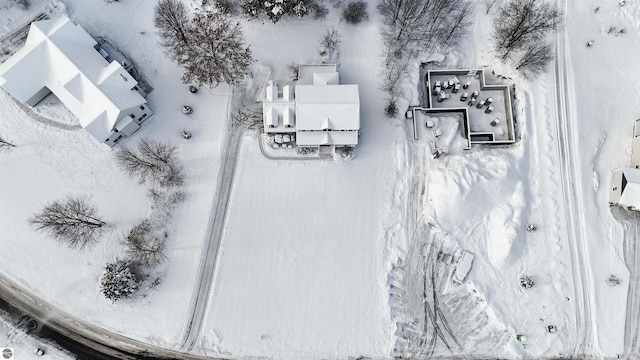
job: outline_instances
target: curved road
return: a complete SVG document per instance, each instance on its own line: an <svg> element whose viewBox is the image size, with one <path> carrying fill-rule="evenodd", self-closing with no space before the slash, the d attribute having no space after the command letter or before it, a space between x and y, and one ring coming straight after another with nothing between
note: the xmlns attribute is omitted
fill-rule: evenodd
<svg viewBox="0 0 640 360"><path fill-rule="evenodd" d="M14 308L43 324L48 330L57 334L50 337L62 345L69 346L68 350L73 351L75 346L79 345L94 350L92 359L108 359L112 358L121 359L170 359L203 360L212 358L187 354L163 348L138 341L101 328L69 314L49 304L41 302L36 296L0 274L0 287L3 300Z"/></svg>

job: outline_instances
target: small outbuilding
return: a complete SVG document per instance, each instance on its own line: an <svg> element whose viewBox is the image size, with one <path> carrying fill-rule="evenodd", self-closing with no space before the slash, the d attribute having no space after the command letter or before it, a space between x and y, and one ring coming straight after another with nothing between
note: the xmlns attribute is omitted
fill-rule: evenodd
<svg viewBox="0 0 640 360"><path fill-rule="evenodd" d="M609 203L612 205L618 205L626 208L629 210L636 210L640 209L640 169L626 167L615 170L611 173L611 179Z"/></svg>

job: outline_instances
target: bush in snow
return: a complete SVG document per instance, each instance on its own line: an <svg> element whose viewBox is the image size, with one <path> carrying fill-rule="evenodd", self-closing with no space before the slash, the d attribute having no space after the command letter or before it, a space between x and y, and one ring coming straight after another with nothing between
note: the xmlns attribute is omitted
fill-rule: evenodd
<svg viewBox="0 0 640 360"><path fill-rule="evenodd" d="M24 10L28 10L29 9L31 5L29 0L9 0L9 6L17 5L19 7Z"/></svg>
<svg viewBox="0 0 640 360"><path fill-rule="evenodd" d="M322 11L322 7L316 4L315 0L245 0L244 4L241 6L244 14L251 18L256 18L262 14L266 15L272 22L276 23L285 15L294 16L300 18L308 14L313 11Z"/></svg>
<svg viewBox="0 0 640 360"><path fill-rule="evenodd" d="M323 19L327 16L329 11L327 7L322 4L317 4L319 3L315 2L310 6L311 11L314 15L314 19L318 20Z"/></svg>
<svg viewBox="0 0 640 360"><path fill-rule="evenodd" d="M393 99L389 99L386 106L385 107L385 116L388 118L396 118L398 115L399 111L397 107L396 101Z"/></svg>
<svg viewBox="0 0 640 360"><path fill-rule="evenodd" d="M131 297L139 288L141 281L141 277L138 272L137 264L124 260L117 260L106 265L100 279L100 290L105 297L115 302L120 299Z"/></svg>
<svg viewBox="0 0 640 360"><path fill-rule="evenodd" d="M287 69L289 72L289 76L292 81L298 80L299 74L298 75L299 69L299 67L297 63L293 62L287 65Z"/></svg>
<svg viewBox="0 0 640 360"><path fill-rule="evenodd" d="M95 242L97 238L104 228L105 222L98 217L96 209L90 204L86 198L77 196L69 196L64 199L54 201L46 205L41 211L30 218L28 222L39 231L43 231L48 233L55 239L72 248L82 248L91 243Z"/></svg>
<svg viewBox="0 0 640 360"><path fill-rule="evenodd" d="M368 18L367 9L367 2L360 0L349 3L345 8L342 13L342 17L347 23L352 24L358 24L364 20Z"/></svg>
<svg viewBox="0 0 640 360"><path fill-rule="evenodd" d="M15 145L9 141L0 136L0 150L5 149L5 150L9 150L15 147Z"/></svg>
<svg viewBox="0 0 640 360"><path fill-rule="evenodd" d="M126 252L129 258L133 259L143 265L152 266L162 263L166 258L166 243L168 235L166 231L152 228L150 221L144 220L132 229L123 241L126 248Z"/></svg>
<svg viewBox="0 0 640 360"><path fill-rule="evenodd" d="M520 278L520 284L523 288L528 289L529 289L534 286L534 282L532 278L528 276L524 276Z"/></svg>
<svg viewBox="0 0 640 360"><path fill-rule="evenodd" d="M335 61L335 56L341 42L340 34L334 29L327 31L321 40L320 43L319 55L322 57L324 62Z"/></svg>
<svg viewBox="0 0 640 360"><path fill-rule="evenodd" d="M234 14L236 11L236 5L234 1L228 0L213 0L211 5L215 11L223 14L230 15Z"/></svg>

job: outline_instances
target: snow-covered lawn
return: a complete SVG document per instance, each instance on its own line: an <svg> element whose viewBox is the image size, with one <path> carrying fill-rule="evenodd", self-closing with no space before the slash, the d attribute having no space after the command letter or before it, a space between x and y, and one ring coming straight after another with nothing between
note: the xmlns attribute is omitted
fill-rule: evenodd
<svg viewBox="0 0 640 360"><path fill-rule="evenodd" d="M382 231L389 190L393 183L393 142L379 148L387 150L387 154L377 151L347 162L319 161L274 161L264 158L258 149L254 136L245 138L240 156L238 178L234 187L212 303L204 332L207 345L222 352L242 356L311 359L364 356L387 357L391 348L393 330L387 308L388 301L385 290L387 241ZM377 146L372 141L358 150Z"/></svg>
<svg viewBox="0 0 640 360"><path fill-rule="evenodd" d="M342 83L357 83L360 87L362 134L355 159L348 161L275 161L264 158L259 151L256 136L246 136L243 142L225 232L212 303L203 333L205 348L238 356L310 359L368 356L383 358L389 357L394 341L386 287L389 244L394 240L384 231L391 218L397 166L395 160L397 154L396 143L405 144L406 136L400 121L391 121L382 116L383 94L376 89L379 62L376 49L378 40L377 27L367 22L356 31L345 26L336 26L342 37L339 69ZM286 81L286 64L294 60L319 61L315 46L300 47L273 41L276 35L288 43L317 43L328 27L323 22L307 21L303 24L282 22L276 25L249 23L247 32L258 61L271 65L275 80Z"/></svg>
<svg viewBox="0 0 640 360"><path fill-rule="evenodd" d="M60 130L33 121L4 92L0 92L0 134L18 145L13 151L0 153L0 227L3 231L0 241L3 251L0 257L1 271L30 289L37 295L75 316L129 336L173 348L181 341L197 272L198 261L212 206L219 160L219 147L228 107L228 89L203 90L194 95L180 82L180 70L165 57L157 46L152 25L153 2L107 4L103 2L65 1L66 9L73 20L95 35L105 35L130 56L155 89L147 99L156 114L126 145L133 146L142 137L179 144L179 154L183 161L186 175L186 200L177 206L173 220L169 226L168 261L151 276L163 276L160 285L132 301L123 301L113 304L98 293L98 278L106 262L125 255L120 241L129 229L147 215L149 204L146 187L129 178L118 169L112 157L113 151L98 143L82 130L74 131ZM110 227L96 246L83 250L70 250L56 243L44 234L35 232L27 223L28 218L50 201L61 198L68 194L88 195ZM69 113L60 102L46 101L38 112L65 123ZM194 115L184 116L179 109L186 103L194 107ZM184 128L193 134L192 140L185 141L179 135ZM121 16L125 13L140 14L134 18Z"/></svg>

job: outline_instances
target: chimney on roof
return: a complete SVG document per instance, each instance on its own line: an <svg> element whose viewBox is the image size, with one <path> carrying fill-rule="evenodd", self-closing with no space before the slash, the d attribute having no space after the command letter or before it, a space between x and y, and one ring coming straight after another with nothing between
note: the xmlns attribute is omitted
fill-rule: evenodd
<svg viewBox="0 0 640 360"><path fill-rule="evenodd" d="M285 85L284 87L283 85L283 99L286 101L293 101L294 97L293 92L293 86L289 85Z"/></svg>
<svg viewBox="0 0 640 360"><path fill-rule="evenodd" d="M268 101L272 101L277 100L278 96L278 90L276 85L274 85L272 81L269 81L267 86L266 89L266 100Z"/></svg>

